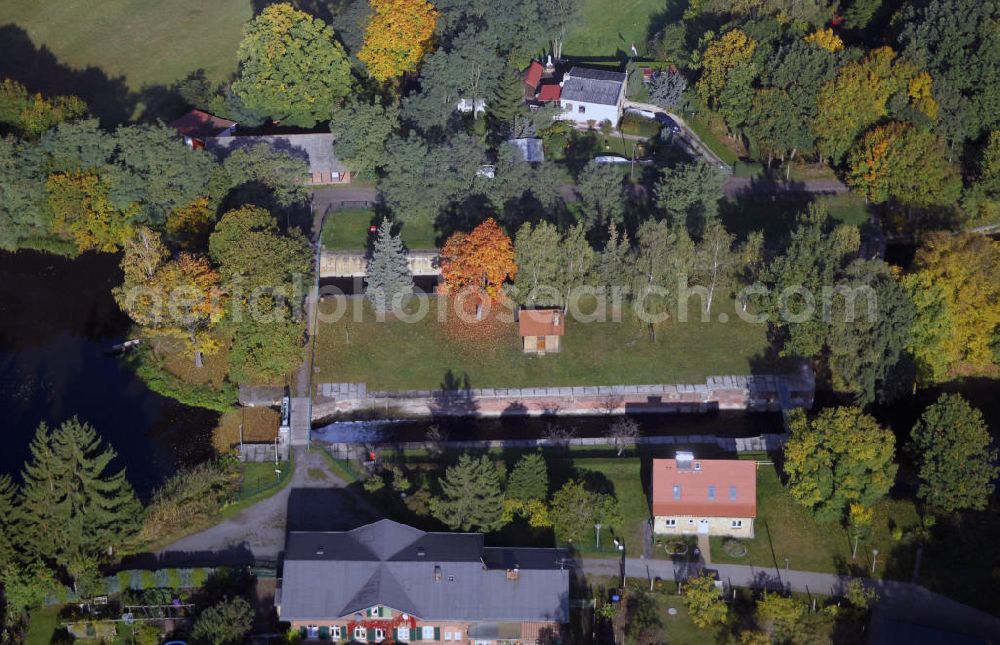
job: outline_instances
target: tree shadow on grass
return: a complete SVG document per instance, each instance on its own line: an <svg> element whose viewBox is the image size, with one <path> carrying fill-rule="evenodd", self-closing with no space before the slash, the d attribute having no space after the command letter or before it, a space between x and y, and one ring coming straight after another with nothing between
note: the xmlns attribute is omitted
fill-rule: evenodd
<svg viewBox="0 0 1000 645"><path fill-rule="evenodd" d="M102 127L110 129L131 119L140 105L143 111L137 117L147 120L158 118L169 119L177 115L187 107L178 92L176 86L152 85L135 92L129 89L124 76L110 77L101 69L93 66L77 69L61 62L48 47L36 45L22 27L10 23L0 26L0 78L9 78L24 84L31 92L40 92L47 96L70 95L77 96L86 102L90 112L100 120Z"/></svg>

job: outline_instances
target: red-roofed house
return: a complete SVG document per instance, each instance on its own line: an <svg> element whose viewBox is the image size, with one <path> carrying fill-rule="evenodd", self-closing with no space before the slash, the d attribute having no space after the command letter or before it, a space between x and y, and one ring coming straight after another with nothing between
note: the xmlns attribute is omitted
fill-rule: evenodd
<svg viewBox="0 0 1000 645"><path fill-rule="evenodd" d="M533 60L527 69L524 73L524 93L526 101L534 99L536 93L544 71L544 67L537 61Z"/></svg>
<svg viewBox="0 0 1000 645"><path fill-rule="evenodd" d="M704 534L750 538L754 537L754 519L756 515L756 461L750 460L695 459L690 452L678 452L675 459L654 459L652 469L652 512L654 520L653 530L655 534Z"/></svg>
<svg viewBox="0 0 1000 645"><path fill-rule="evenodd" d="M203 148L206 139L213 137L222 137L233 136L237 123L233 121L221 118L201 110L193 109L184 115L173 121L169 125L180 133L184 138L185 143L192 148L199 149Z"/></svg>
<svg viewBox="0 0 1000 645"><path fill-rule="evenodd" d="M532 353L542 355L547 353L560 351L560 340L564 333L564 317L560 309L526 309L519 312L519 329L524 353Z"/></svg>
<svg viewBox="0 0 1000 645"><path fill-rule="evenodd" d="M560 85L556 84L546 84L541 86L537 98L538 101L543 103L550 102L559 102L561 91Z"/></svg>

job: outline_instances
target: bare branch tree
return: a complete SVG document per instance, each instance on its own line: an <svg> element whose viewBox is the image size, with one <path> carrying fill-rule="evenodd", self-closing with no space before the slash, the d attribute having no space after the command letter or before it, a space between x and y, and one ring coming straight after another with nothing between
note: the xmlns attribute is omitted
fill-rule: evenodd
<svg viewBox="0 0 1000 645"><path fill-rule="evenodd" d="M612 440L616 448L618 457L622 455L626 447L634 446L640 433L640 429L638 423L632 419L625 417L621 417L609 426L606 437Z"/></svg>

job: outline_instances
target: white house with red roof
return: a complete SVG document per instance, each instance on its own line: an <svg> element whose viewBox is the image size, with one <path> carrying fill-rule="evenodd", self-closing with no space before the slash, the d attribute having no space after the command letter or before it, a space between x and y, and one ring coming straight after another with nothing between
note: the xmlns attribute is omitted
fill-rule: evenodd
<svg viewBox="0 0 1000 645"><path fill-rule="evenodd" d="M675 459L654 459L652 469L652 509L654 534L675 535L696 534L750 538L754 537L754 520L756 516L756 462L752 460L696 459L691 452L678 452Z"/></svg>

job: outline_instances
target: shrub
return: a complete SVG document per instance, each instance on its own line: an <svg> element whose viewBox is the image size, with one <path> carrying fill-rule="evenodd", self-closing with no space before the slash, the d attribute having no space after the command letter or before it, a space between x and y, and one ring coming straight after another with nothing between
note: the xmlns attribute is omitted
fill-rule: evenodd
<svg viewBox="0 0 1000 645"><path fill-rule="evenodd" d="M186 405L204 408L220 412L226 412L235 408L238 398L236 386L227 382L220 391L208 386L188 383L166 370L149 347L141 346L125 354L123 358L124 364L133 371L146 385L151 390L161 395L178 401Z"/></svg>
<svg viewBox="0 0 1000 645"><path fill-rule="evenodd" d="M239 489L239 467L234 461L221 460L217 462L207 462L177 473L156 491L146 513L140 535L140 541L148 543L176 532L201 520L215 515L225 504L235 497Z"/></svg>
<svg viewBox="0 0 1000 645"><path fill-rule="evenodd" d="M365 480L363 487L365 491L371 494L376 493L384 488L385 484L383 477L379 474L374 474Z"/></svg>
<svg viewBox="0 0 1000 645"><path fill-rule="evenodd" d="M209 576L209 571L204 568L197 568L192 570L191 577L192 586L195 588L200 588L204 586Z"/></svg>
<svg viewBox="0 0 1000 645"><path fill-rule="evenodd" d="M173 568L166 570L167 576L167 586L172 589L181 589L183 585L181 579L180 571L176 569Z"/></svg>
<svg viewBox="0 0 1000 645"><path fill-rule="evenodd" d="M122 593L131 588L132 576L132 571L119 571L116 575L118 582L119 589L118 591Z"/></svg>
<svg viewBox="0 0 1000 645"><path fill-rule="evenodd" d="M145 590L152 589L157 587L157 582L155 572L151 571L141 571L141 589Z"/></svg>

